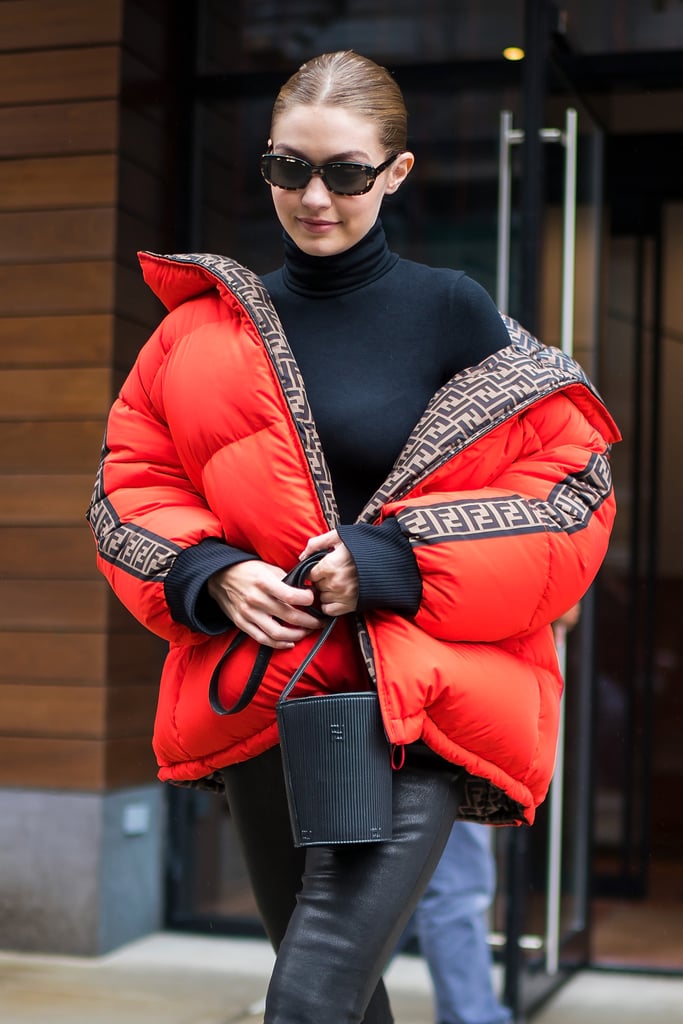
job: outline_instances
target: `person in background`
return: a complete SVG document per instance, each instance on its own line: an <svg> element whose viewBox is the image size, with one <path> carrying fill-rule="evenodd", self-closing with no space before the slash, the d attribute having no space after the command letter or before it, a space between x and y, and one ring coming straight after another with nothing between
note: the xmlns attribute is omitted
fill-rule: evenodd
<svg viewBox="0 0 683 1024"><path fill-rule="evenodd" d="M493 961L488 941L489 923L488 916L496 891L496 868L489 830L476 823L456 821L441 858L397 947L398 953L414 940L427 965L433 985L436 1024L503 1024L511 1020L511 1011L500 1003L495 991L492 974ZM582 604L578 602L552 623L556 640L564 641L564 634L578 625Z"/></svg>
<svg viewBox="0 0 683 1024"><path fill-rule="evenodd" d="M389 1024L393 1018L381 975L440 858L456 819L501 825L531 823L552 775L561 688L550 623L585 592L603 560L615 512L608 453L619 432L580 366L500 314L485 290L461 271L409 262L389 249L380 218L381 204L401 187L413 167L403 96L392 74L366 57L347 51L312 58L285 82L276 99L260 168L284 233L284 266L262 276L217 254L140 255L146 281L170 311L141 351L112 408L88 517L96 541L98 565L131 614L168 641L152 741L162 781L225 791L264 925L277 954L265 1004L265 1024ZM280 693L319 635L321 621L310 612L315 600L325 615L337 617L336 629L302 674L296 695L377 689L386 734L394 749L392 837L383 842L295 848L289 824L275 708ZM209 703L209 683L220 662L219 697L225 707L235 704L261 645L272 652L255 699L240 713L220 718ZM292 587L283 580L294 565L315 552L325 554L310 572L311 588ZM239 630L248 637L224 663L223 656Z"/></svg>
<svg viewBox="0 0 683 1024"><path fill-rule="evenodd" d="M436 1024L507 1024L512 1018L511 1011L499 1002L493 983L493 962L488 941L490 908L495 895L496 869L491 843L491 830L475 822L455 821L439 862L399 944L398 952L414 939L427 964L433 987Z"/></svg>

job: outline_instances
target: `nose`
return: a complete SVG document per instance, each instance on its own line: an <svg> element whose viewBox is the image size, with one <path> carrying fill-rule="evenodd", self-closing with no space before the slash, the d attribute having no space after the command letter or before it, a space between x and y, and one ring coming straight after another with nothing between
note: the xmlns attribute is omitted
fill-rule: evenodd
<svg viewBox="0 0 683 1024"><path fill-rule="evenodd" d="M305 187L302 194L302 202L306 205L318 208L322 207L329 206L331 201L329 191L325 185L319 172L314 172L309 182Z"/></svg>

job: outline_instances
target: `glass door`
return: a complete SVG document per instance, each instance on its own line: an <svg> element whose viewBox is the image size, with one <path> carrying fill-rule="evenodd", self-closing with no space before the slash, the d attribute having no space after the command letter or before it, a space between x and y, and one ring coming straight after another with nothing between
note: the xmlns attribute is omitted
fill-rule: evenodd
<svg viewBox="0 0 683 1024"><path fill-rule="evenodd" d="M588 932L590 833L591 707L593 663L593 593L589 593L582 603L578 625L569 632L563 625L556 628L556 642L566 684L554 780L533 827L500 835L498 842L501 884L496 919L502 931L493 937L504 947L505 996L518 1018L523 1016L588 958ZM538 272L538 326L528 325L543 341L573 355L595 381L597 367L602 226L602 181L603 141L601 129L577 96L562 91L546 98L538 134L542 147L542 187L537 218L528 214L521 185L525 131L516 125L512 112L504 109L500 116L498 248L496 294L499 308L520 319L523 306L521 266L531 224L537 222Z"/></svg>

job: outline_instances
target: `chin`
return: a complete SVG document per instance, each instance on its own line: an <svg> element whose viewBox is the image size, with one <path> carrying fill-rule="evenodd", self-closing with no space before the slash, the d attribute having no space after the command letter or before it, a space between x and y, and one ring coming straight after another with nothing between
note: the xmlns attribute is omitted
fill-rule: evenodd
<svg viewBox="0 0 683 1024"><path fill-rule="evenodd" d="M336 255L350 248L353 243L346 240L342 240L329 238L312 238L307 235L303 237L300 235L294 239L299 248L308 255L315 256L331 256Z"/></svg>

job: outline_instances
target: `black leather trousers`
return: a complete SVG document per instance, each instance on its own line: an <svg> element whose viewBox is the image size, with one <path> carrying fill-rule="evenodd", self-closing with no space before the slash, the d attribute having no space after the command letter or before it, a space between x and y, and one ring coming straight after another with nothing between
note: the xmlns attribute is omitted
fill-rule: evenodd
<svg viewBox="0 0 683 1024"><path fill-rule="evenodd" d="M430 758L407 756L405 765L393 775L393 839L387 842L331 847L295 848L292 843L279 748L275 748L258 757L224 770L227 798L264 926L277 955L266 998L265 1024L391 1024L393 1018L381 976L407 922L437 864L450 833L458 800L457 769Z"/></svg>

